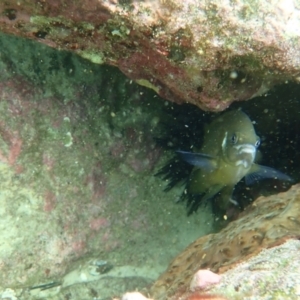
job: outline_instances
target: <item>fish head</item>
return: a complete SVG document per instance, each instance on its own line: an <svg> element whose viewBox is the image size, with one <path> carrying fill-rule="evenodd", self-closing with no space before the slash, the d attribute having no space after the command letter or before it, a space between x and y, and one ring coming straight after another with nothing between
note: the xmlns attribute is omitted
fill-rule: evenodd
<svg viewBox="0 0 300 300"><path fill-rule="evenodd" d="M260 144L260 138L256 135L253 124L247 116L244 114L239 118L233 119L231 125L224 133L221 147L222 149L222 155L225 161L237 167L241 166L248 170L254 162L256 157L257 149Z"/></svg>
<svg viewBox="0 0 300 300"><path fill-rule="evenodd" d="M238 132L230 133L226 132L222 145L222 150L225 160L236 166L242 166L245 168L250 168L254 161L256 156L257 149L260 143L259 136L254 140L250 139Z"/></svg>

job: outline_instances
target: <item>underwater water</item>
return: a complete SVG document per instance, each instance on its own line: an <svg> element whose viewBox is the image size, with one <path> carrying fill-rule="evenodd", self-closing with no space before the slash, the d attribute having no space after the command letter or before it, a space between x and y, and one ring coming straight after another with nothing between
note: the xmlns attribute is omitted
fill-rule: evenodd
<svg viewBox="0 0 300 300"><path fill-rule="evenodd" d="M184 189L184 182L180 182L167 192L163 191L169 183L160 176L155 176L176 154L176 150L187 150L193 145L201 145L204 123L210 122L213 116L189 105L178 106L158 97L155 93L134 83L113 67L93 64L68 52L55 50L33 42L1 34L0 39L0 94L0 187L1 214L0 257L0 294L3 299L110 299L120 296L127 291L138 290L146 294L153 283L166 269L173 258L199 237L218 231L227 224L224 215L218 215L210 203L201 205L188 216L185 202L178 201ZM268 95L247 102L234 104L231 109L242 109L250 118L261 141L261 164L277 169L291 176L295 182L299 181L299 147L300 141L298 85L288 84L273 89ZM287 190L291 184L272 180L257 183L254 187L246 187L244 182L239 183L234 192L234 197L240 204L235 210L234 218L260 195L270 195ZM183 169L186 176L191 170L186 163L179 166Z"/></svg>

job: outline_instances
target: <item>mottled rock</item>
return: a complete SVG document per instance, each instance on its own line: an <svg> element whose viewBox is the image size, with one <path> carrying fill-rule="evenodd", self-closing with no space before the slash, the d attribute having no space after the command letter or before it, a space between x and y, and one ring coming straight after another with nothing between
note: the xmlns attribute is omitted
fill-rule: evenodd
<svg viewBox="0 0 300 300"><path fill-rule="evenodd" d="M162 274L152 287L152 291L155 299L164 299L174 294L178 291L188 291L194 274L200 269L209 269L218 273L222 273L232 268L239 263L257 254L264 249L273 247L284 243L287 239L300 237L299 229L300 207L300 184L294 186L287 192L267 197L260 197L249 207L241 214L238 220L232 222L225 228L218 233L207 235L198 239L172 261L166 272Z"/></svg>
<svg viewBox="0 0 300 300"><path fill-rule="evenodd" d="M209 293L220 293L230 299L243 299L247 300L254 299L288 299L295 300L300 298L300 286L299 282L300 270L299 252L300 248L300 241L292 239L281 245L269 249L265 249L255 256L239 264L231 270L229 270L222 274L222 278L221 283L212 287Z"/></svg>
<svg viewBox="0 0 300 300"><path fill-rule="evenodd" d="M279 246L263 250L258 254L251 258L237 265L232 269L222 274L220 283L209 287L205 291L178 293L176 296L169 298L174 300L179 298L183 300L204 299L223 299L238 300L242 299L247 300L288 299L295 300L299 299L300 293L300 287L298 279L300 275L300 263L298 258L300 247L300 240L291 239Z"/></svg>
<svg viewBox="0 0 300 300"><path fill-rule="evenodd" d="M205 110L217 111L224 110L235 100L245 100L264 93L275 84L293 80L299 80L300 64L299 54L300 46L300 20L299 3L295 1L221 1L217 0L206 2L194 0L184 1L173 0L163 1L105 1L87 0L66 2L62 0L33 2L29 1L20 4L19 0L0 3L0 29L5 32L37 40L55 48L70 50L96 63L105 63L117 66L130 78L145 86L151 88L164 98L179 103L190 102Z"/></svg>

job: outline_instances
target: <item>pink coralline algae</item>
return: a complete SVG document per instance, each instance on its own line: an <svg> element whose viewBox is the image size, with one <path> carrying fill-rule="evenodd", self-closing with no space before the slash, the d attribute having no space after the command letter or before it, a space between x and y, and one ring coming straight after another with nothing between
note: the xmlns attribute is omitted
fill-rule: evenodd
<svg viewBox="0 0 300 300"><path fill-rule="evenodd" d="M87 186L91 189L92 195L92 201L96 203L102 198L104 197L106 190L107 179L101 167L101 165L98 161L95 165L91 171L86 178L85 182Z"/></svg>
<svg viewBox="0 0 300 300"><path fill-rule="evenodd" d="M208 270L198 270L194 276L190 285L190 289L191 291L195 291L199 289L203 289L209 286L220 282L221 278L221 276Z"/></svg>
<svg viewBox="0 0 300 300"><path fill-rule="evenodd" d="M89 223L89 226L92 230L97 231L101 229L102 229L106 228L110 226L110 223L108 219L104 218L94 218L96 219L92 219Z"/></svg>
<svg viewBox="0 0 300 300"><path fill-rule="evenodd" d="M57 201L56 197L54 193L48 190L47 190L44 195L44 206L43 208L45 212L51 212L55 207Z"/></svg>
<svg viewBox="0 0 300 300"><path fill-rule="evenodd" d="M0 131L2 139L7 143L8 149L8 153L4 153L1 149L0 154L0 161L9 164L10 166L14 166L21 152L22 145L22 141L19 137L17 132L9 130L7 126L3 123L5 122L0 122Z"/></svg>
<svg viewBox="0 0 300 300"><path fill-rule="evenodd" d="M151 299L146 297L142 294L139 292L127 292L129 293L126 293L122 296L121 300L153 300Z"/></svg>

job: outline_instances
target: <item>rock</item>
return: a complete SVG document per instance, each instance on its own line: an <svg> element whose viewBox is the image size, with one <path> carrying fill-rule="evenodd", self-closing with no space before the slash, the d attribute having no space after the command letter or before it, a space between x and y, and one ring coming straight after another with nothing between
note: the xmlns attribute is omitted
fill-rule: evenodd
<svg viewBox="0 0 300 300"><path fill-rule="evenodd" d="M53 47L72 51L96 63L104 63L117 66L130 78L143 85L153 89L164 98L179 103L190 102L205 110L218 111L224 110L235 100L245 100L264 93L275 84L292 80L299 81L300 59L298 54L300 49L300 18L299 5L292 0L275 2L265 1L254 2L244 1L212 1L208 3L196 0L182 1L177 0L159 1L98 1L94 0L70 1L66 4L63 0L32 2L28 1L20 5L18 0L0 3L0 31L36 40Z"/></svg>
<svg viewBox="0 0 300 300"><path fill-rule="evenodd" d="M242 262L257 254L264 249L272 248L283 243L288 239L300 237L299 229L300 207L300 184L293 186L289 191L267 197L260 197L240 215L239 219L230 223L229 225L218 233L207 235L198 239L188 247L172 261L166 272L162 274L152 287L152 291L154 299L164 299L173 295L178 291L188 291L194 274L200 269L209 269L220 274L232 268Z"/></svg>
<svg viewBox="0 0 300 300"><path fill-rule="evenodd" d="M255 256L235 266L234 268L223 273L221 282L207 288L203 291L192 293L188 292L182 294L178 293L175 297L169 299L180 299L184 300L203 299L224 299L236 300L243 299L247 300L256 299L260 300L267 299L288 299L295 300L299 299L300 293L300 287L298 279L300 275L300 264L298 259L300 247L300 241L292 239L281 245L269 249L265 249Z"/></svg>
<svg viewBox="0 0 300 300"><path fill-rule="evenodd" d="M222 282L212 287L209 293L220 293L229 299L243 299L247 300L256 297L256 299L299 299L300 295L300 285L298 279L300 275L300 264L299 259L300 241L292 239L279 246L263 250L257 255L237 265L232 269L222 274Z"/></svg>
<svg viewBox="0 0 300 300"><path fill-rule="evenodd" d="M41 44L0 33L0 114L0 203L0 296L13 299L14 294L20 300L30 300L36 296L27 293L36 291L38 299L56 297L65 298L86 299L87 295L94 298L112 298L129 290L142 289L152 283L167 265L168 260L201 234L205 234L212 229L208 227L199 229L197 218L190 218L188 222L180 206L173 205L174 193L163 193L161 180L153 176L156 165L163 154L154 140L163 103L153 92L132 82L114 67L96 65L70 52L57 51ZM102 278L98 273L103 271L103 261L111 262L115 270L126 265L126 278ZM128 271L134 269L141 270L141 266L145 268L133 278ZM44 284L46 288L39 293L38 288L30 289ZM91 269L88 263L91 259L97 262ZM50 283L61 283L63 288L57 286ZM178 235L184 237L177 240ZM90 273L86 272L85 265Z"/></svg>

